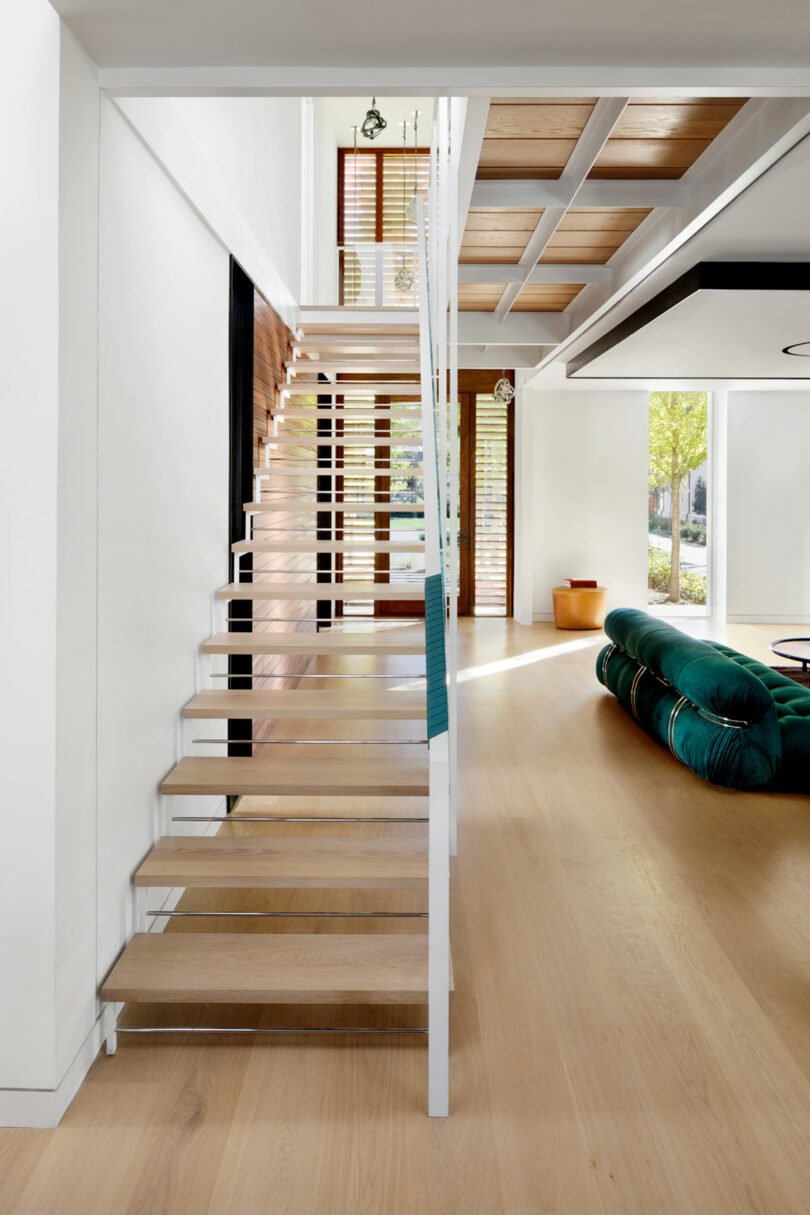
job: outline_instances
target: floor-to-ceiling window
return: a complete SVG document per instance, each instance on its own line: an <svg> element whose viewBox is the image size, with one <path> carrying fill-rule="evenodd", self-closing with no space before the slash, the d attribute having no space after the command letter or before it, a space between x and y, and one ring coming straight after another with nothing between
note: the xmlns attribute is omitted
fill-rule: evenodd
<svg viewBox="0 0 810 1215"><path fill-rule="evenodd" d="M649 487L648 510L649 521L648 602L663 611L707 613L710 605L710 553L711 535L709 442L711 398L707 392L657 391L650 394L649 417Z"/></svg>

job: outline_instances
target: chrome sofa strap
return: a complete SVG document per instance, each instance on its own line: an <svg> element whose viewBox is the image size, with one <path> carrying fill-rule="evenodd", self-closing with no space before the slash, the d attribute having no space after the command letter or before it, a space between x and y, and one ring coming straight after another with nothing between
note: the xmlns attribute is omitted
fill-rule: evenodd
<svg viewBox="0 0 810 1215"><path fill-rule="evenodd" d="M695 706L699 714L711 723L725 728L738 729L745 729L749 727L750 723L743 720L733 719L721 716Z"/></svg>
<svg viewBox="0 0 810 1215"><path fill-rule="evenodd" d="M675 749L674 740L674 730L677 719L682 709L690 703L687 697L681 696L676 702L670 714L668 726L668 745L671 752L674 756L683 762Z"/></svg>
<svg viewBox="0 0 810 1215"><path fill-rule="evenodd" d="M612 643L605 653L602 660L601 667L601 676L603 684L606 684L607 665L613 654L618 648L616 644Z"/></svg>
<svg viewBox="0 0 810 1215"><path fill-rule="evenodd" d="M639 668L634 677L632 682L630 696L631 710L637 721L639 720L636 699L638 686L642 678L648 669L642 665Z"/></svg>

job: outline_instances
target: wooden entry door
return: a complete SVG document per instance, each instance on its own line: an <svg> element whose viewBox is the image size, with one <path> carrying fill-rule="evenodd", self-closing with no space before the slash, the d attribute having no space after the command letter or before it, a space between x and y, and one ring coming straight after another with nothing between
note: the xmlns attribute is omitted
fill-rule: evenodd
<svg viewBox="0 0 810 1215"><path fill-rule="evenodd" d="M495 401L491 391L501 372L460 372L459 411L459 558L458 615L507 616L512 615L514 405ZM380 500L394 494L404 503L422 496L420 479L416 477L412 451L396 447L396 434L406 434L409 427L397 422L390 446L376 448L374 467L355 474L347 467L345 477L339 478L337 491L355 499L365 495ZM347 538L373 534L378 539L394 540L420 534L424 539L424 522L422 516L395 516L380 512L359 522L340 515L336 516L337 538ZM372 577L379 582L407 582L418 576L418 561L407 555L377 552L369 569L367 556L357 566L338 556L338 577L348 581ZM424 604L409 600L376 600L373 605L338 605L338 614L401 617L424 615ZM373 426L377 434L391 432L391 423L382 417ZM370 407L390 405L390 399L378 396L369 400ZM339 448L341 458L348 449ZM339 434L343 423L336 423Z"/></svg>
<svg viewBox="0 0 810 1215"><path fill-rule="evenodd" d="M499 373L461 373L461 382L467 384L466 390L459 393L460 447L459 504L459 615L492 616L512 616L514 506L513 481L514 455L514 404L498 402L491 393Z"/></svg>

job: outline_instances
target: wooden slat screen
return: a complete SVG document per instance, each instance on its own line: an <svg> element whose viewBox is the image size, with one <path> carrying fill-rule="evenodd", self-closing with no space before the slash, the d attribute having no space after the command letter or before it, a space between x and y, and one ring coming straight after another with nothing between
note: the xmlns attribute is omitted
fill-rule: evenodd
<svg viewBox="0 0 810 1215"><path fill-rule="evenodd" d="M510 526L509 481L509 437L510 407L491 396L478 394L475 399L474 498L474 602L476 615L507 615L509 608L509 530Z"/></svg>

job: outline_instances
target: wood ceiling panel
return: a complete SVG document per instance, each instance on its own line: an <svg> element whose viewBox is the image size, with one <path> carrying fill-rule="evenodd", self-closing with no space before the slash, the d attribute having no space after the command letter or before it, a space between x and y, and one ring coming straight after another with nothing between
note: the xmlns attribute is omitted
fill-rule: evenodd
<svg viewBox="0 0 810 1215"><path fill-rule="evenodd" d="M608 247L566 246L553 246L549 245L539 260L541 264L573 264L580 263L590 265L605 265L616 250Z"/></svg>
<svg viewBox="0 0 810 1215"><path fill-rule="evenodd" d="M559 231L596 231L632 233L651 212L651 208L570 208L559 227Z"/></svg>
<svg viewBox="0 0 810 1215"><path fill-rule="evenodd" d="M604 264L646 217L650 212L650 208L577 208L568 212L540 261L549 263L582 262L588 264ZM511 218L516 221L514 230L508 231L490 226L471 231L469 222L461 245L460 260L461 264L513 264L519 261L529 237L543 211L513 212ZM475 216L476 226L484 219L488 225L503 223L506 212L478 211Z"/></svg>
<svg viewBox="0 0 810 1215"><path fill-rule="evenodd" d="M497 305L505 288L505 284L497 285L459 284L458 311L493 311Z"/></svg>
<svg viewBox="0 0 810 1215"><path fill-rule="evenodd" d="M496 102L490 105L484 139L577 139L591 113L592 103L555 104L550 102L539 106L530 101L513 103Z"/></svg>
<svg viewBox="0 0 810 1215"><path fill-rule="evenodd" d="M742 107L747 99L674 98L670 99L647 99L630 102L589 175L593 178L660 178L677 179L698 159Z"/></svg>
<svg viewBox="0 0 810 1215"><path fill-rule="evenodd" d="M506 246L496 248L471 245L463 246L459 256L459 264L514 264L518 262L526 246Z"/></svg>
<svg viewBox="0 0 810 1215"><path fill-rule="evenodd" d="M496 246L514 244L524 245L529 232L525 231L520 232L500 231L479 231L470 233L465 232L462 244L472 244L486 246Z"/></svg>
<svg viewBox="0 0 810 1215"><path fill-rule="evenodd" d="M609 139L589 175L590 179L631 178L654 179L678 179L689 168L710 145L711 140L681 139Z"/></svg>
<svg viewBox="0 0 810 1215"><path fill-rule="evenodd" d="M627 107L614 132L616 138L663 138L714 139L745 103L745 99L682 99L633 101Z"/></svg>
<svg viewBox="0 0 810 1215"><path fill-rule="evenodd" d="M543 285L528 285L522 289L514 306L514 311L563 311L572 301L582 289L583 284L561 285Z"/></svg>
<svg viewBox="0 0 810 1215"><path fill-rule="evenodd" d="M576 143L576 139L487 139L483 141L477 176L481 179L506 176L511 177L555 178L560 175Z"/></svg>
<svg viewBox="0 0 810 1215"><path fill-rule="evenodd" d="M460 251L460 262L465 263L485 262L490 263L513 263L519 260L528 239L542 215L542 209L527 210L507 209L477 209L469 213Z"/></svg>
<svg viewBox="0 0 810 1215"><path fill-rule="evenodd" d="M524 210L510 209L471 209L468 214L465 233L497 230L514 232L523 231L532 232L543 213L543 209Z"/></svg>

